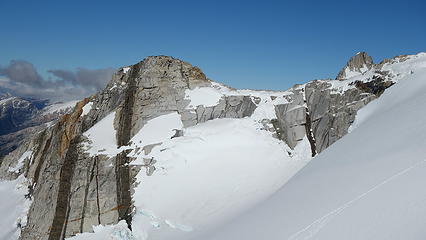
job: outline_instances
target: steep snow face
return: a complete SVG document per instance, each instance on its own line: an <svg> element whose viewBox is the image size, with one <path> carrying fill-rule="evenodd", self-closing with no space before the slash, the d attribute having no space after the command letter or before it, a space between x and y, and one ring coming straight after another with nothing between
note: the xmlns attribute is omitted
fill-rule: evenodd
<svg viewBox="0 0 426 240"><path fill-rule="evenodd" d="M88 142L86 145L88 153L92 155L102 154L110 156L114 156L120 152L117 145L116 136L116 131L114 128L114 124L115 112L112 112L83 134L88 138Z"/></svg>
<svg viewBox="0 0 426 240"><path fill-rule="evenodd" d="M323 152L306 166L281 189L267 200L218 229L207 233L199 239L215 240L254 239L389 239L424 239L426 235L424 224L426 220L426 191L424 187L426 180L426 113L420 109L420 104L426 102L426 63L417 61L424 53L408 62L408 66L396 64L390 69L395 70L397 66L401 66L398 83L358 113L352 132ZM408 72L403 72L406 67L412 69Z"/></svg>

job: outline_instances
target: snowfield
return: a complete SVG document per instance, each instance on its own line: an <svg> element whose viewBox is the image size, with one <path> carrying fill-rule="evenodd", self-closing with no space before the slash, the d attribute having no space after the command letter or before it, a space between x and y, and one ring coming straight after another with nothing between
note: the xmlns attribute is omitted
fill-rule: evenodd
<svg viewBox="0 0 426 240"><path fill-rule="evenodd" d="M277 139L271 137L271 133L260 130L258 125L250 119L217 119L186 129L183 137L172 139L155 148L152 154L155 158L157 171L151 176L139 175L138 179L141 183L136 189L134 194L136 213L133 222L134 235L141 239L148 234L150 239L173 239L180 235L185 235L192 232L197 233L201 230L206 229L236 215L272 194L296 172L308 162L303 159L311 159L307 155L294 160L288 156L285 144Z"/></svg>

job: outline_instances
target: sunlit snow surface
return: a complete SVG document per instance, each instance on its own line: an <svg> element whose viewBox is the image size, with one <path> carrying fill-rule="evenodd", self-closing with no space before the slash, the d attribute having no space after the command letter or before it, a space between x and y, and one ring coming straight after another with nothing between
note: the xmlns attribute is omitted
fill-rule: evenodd
<svg viewBox="0 0 426 240"><path fill-rule="evenodd" d="M78 234L74 237L71 239L76 240L136 240L133 236L131 231L127 228L127 223L123 220L118 223L119 224L106 226L101 225L93 227L94 232L92 233L88 233Z"/></svg>
<svg viewBox="0 0 426 240"><path fill-rule="evenodd" d="M17 179L12 181L0 181L0 211L1 215L0 222L0 239L2 240L17 239L20 234L20 226L25 226L27 221L27 214L31 201L24 197L28 190L25 183L26 179L22 176Z"/></svg>
<svg viewBox="0 0 426 240"><path fill-rule="evenodd" d="M185 95L185 99L191 100L190 101L190 105L189 103L188 108L193 108L198 106L201 105L206 106L204 107L214 106L218 104L223 95L218 91L213 88L209 87L197 87L197 88L190 90L186 90Z"/></svg>
<svg viewBox="0 0 426 240"><path fill-rule="evenodd" d="M93 105L93 102L91 101L89 102L83 106L82 111L82 116L83 116L87 115L90 111Z"/></svg>
<svg viewBox="0 0 426 240"><path fill-rule="evenodd" d="M115 111L106 116L91 128L82 134L88 138L86 145L87 150L90 155L103 154L112 157L120 152L117 145L116 134L116 130L114 129L114 125Z"/></svg>
<svg viewBox="0 0 426 240"><path fill-rule="evenodd" d="M152 155L157 162L155 165L157 169L152 176L138 174L138 179L141 183L136 189L134 194L136 213L132 224L134 235L141 238L149 233L149 239L173 239L178 236L190 233L196 234L201 230L206 229L232 217L273 193L298 170L305 165L309 156L296 155L293 159L288 156L286 144L272 137L270 132L260 130L260 125L249 119L217 119L186 129L183 137L176 138L166 141L160 146L153 149ZM307 144L306 140L302 142Z"/></svg>

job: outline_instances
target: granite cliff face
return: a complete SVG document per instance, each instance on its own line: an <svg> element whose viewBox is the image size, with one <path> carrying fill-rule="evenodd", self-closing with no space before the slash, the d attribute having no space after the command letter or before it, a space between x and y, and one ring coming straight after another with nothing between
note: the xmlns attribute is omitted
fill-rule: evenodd
<svg viewBox="0 0 426 240"><path fill-rule="evenodd" d="M17 150L5 156L0 167L1 179L14 179L24 175L28 191L25 197L31 201L25 221L17 223L20 239L36 239L57 240L92 231L92 226L114 224L124 220L131 231L134 216L138 210L135 206L134 190L138 185L143 186L144 182L138 182L136 176L142 174L147 179L158 170L155 157L147 157L161 142L142 143L145 135L139 140L138 135L150 121L171 114L177 115L183 125L181 129L174 129L175 135L168 138L179 138L185 135L185 129L216 119L229 118L238 119L249 118L262 126L259 130L269 132L271 136L282 141L290 157L301 152L307 152L310 158L321 152L346 134L354 120L358 110L376 98L397 79L396 74L381 68L403 61L399 57L374 66L371 58L362 53L352 58L335 80L316 80L281 92L242 90L236 90L209 80L200 69L180 60L165 56L148 57L139 63L118 70L104 90L77 103L73 110L58 121L21 145ZM104 145L97 147L107 136L101 131L112 135L114 140L110 147ZM355 77L346 80L346 69L360 73ZM199 102L200 97L208 100Z"/></svg>

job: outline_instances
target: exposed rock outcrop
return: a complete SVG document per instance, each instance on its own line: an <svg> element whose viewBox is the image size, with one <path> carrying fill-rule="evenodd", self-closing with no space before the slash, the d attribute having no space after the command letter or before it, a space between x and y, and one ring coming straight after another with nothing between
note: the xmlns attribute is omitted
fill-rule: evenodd
<svg viewBox="0 0 426 240"><path fill-rule="evenodd" d="M362 74L366 72L371 69L374 65L372 58L365 52L359 52L349 60L345 66L338 74L336 78L337 80L341 80L346 79L354 75L358 74Z"/></svg>
<svg viewBox="0 0 426 240"><path fill-rule="evenodd" d="M306 123L306 115L307 111L305 102L304 97L304 89L302 88L300 89L294 89L292 92L293 94L287 97L290 103L275 106L275 109L277 118L277 122L275 126L278 130L280 138L288 144L290 148L294 148L297 144L297 142L302 140L306 135L305 125Z"/></svg>
<svg viewBox="0 0 426 240"><path fill-rule="evenodd" d="M346 134L351 124L354 122L357 111L368 103L376 98L374 94L355 89L349 89L342 94L334 93L331 91L329 83L321 81L314 81L307 84L305 88L307 107L309 110L309 115L313 134L315 139L316 149L318 153L322 151L342 137Z"/></svg>
<svg viewBox="0 0 426 240"><path fill-rule="evenodd" d="M344 136L355 119L356 112L368 103L376 98L376 95L369 91L355 88L347 90L343 93L334 93L331 84L326 81L312 81L302 87L298 86L291 90L293 94L288 97L290 103L275 106L277 118L274 125L279 133L278 136L288 144L293 149L298 143L306 136L310 142L312 155L319 153L339 139Z"/></svg>
<svg viewBox="0 0 426 240"><path fill-rule="evenodd" d="M197 106L195 114L196 118L194 118L191 122L186 124L186 126L189 126L208 121L209 120L220 118L241 118L251 116L256 108L256 105L249 96L228 96L220 100L218 105L210 107L205 107L201 105Z"/></svg>

